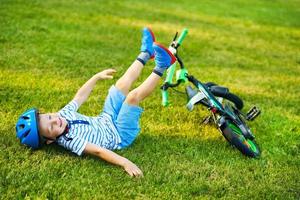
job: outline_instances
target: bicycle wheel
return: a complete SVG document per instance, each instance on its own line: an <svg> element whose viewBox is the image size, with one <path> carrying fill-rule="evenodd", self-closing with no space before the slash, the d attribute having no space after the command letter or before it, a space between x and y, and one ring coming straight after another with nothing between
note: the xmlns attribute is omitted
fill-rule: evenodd
<svg viewBox="0 0 300 200"><path fill-rule="evenodd" d="M221 96L224 98L232 102L233 102L237 109L241 110L242 109L244 105L242 100L236 95L235 94L228 92L230 93L225 94L227 95Z"/></svg>
<svg viewBox="0 0 300 200"><path fill-rule="evenodd" d="M248 139L244 137L241 130L235 123L230 120L226 120L226 121L221 129L221 131L223 135L229 143L236 147L240 152L247 156L256 158L260 156L260 150L258 145L254 140Z"/></svg>
<svg viewBox="0 0 300 200"><path fill-rule="evenodd" d="M236 95L230 92L229 93L229 89L225 87L219 86L216 84L212 82L207 82L209 83L205 83L205 84L214 96L223 98L233 103L237 109L238 108L240 110L242 109L244 105L242 99Z"/></svg>
<svg viewBox="0 0 300 200"><path fill-rule="evenodd" d="M217 86L217 84L213 82L206 82L208 83L204 83L207 87L216 86Z"/></svg>

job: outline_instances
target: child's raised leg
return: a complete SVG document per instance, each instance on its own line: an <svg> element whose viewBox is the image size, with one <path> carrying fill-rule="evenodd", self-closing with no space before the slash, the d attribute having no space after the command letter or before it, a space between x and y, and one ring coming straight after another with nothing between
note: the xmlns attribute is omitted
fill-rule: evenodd
<svg viewBox="0 0 300 200"><path fill-rule="evenodd" d="M141 52L137 58L127 70L124 74L116 83L116 88L123 92L123 93L126 97L132 85L136 80L139 76L144 66L150 58L154 57L153 43L155 39L154 35L150 28L144 28L143 31L142 43L141 48Z"/></svg>
<svg viewBox="0 0 300 200"><path fill-rule="evenodd" d="M130 105L137 105L144 99L151 94L158 84L162 75L163 75L164 71L176 61L175 57L168 49L157 43L154 43L153 46L155 53L155 60L156 66L153 71L147 79L138 87L130 92L125 100L126 103Z"/></svg>
<svg viewBox="0 0 300 200"><path fill-rule="evenodd" d="M141 107L138 106L141 101L151 94L158 84L159 84L161 77L166 69L174 63L176 59L169 50L162 46L156 43L155 42L153 46L155 53L155 58L156 66L153 71L150 75L140 86L133 90L129 92L124 102L121 107L115 123L117 129L119 133L121 140L119 147L122 148L128 147L135 139L140 131L139 120L143 111Z"/></svg>

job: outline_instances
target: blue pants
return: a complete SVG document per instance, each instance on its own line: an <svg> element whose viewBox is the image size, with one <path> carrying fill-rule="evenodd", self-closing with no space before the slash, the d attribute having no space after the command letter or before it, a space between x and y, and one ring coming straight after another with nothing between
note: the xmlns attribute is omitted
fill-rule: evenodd
<svg viewBox="0 0 300 200"><path fill-rule="evenodd" d="M140 131L139 120L143 111L141 107L133 105L130 105L124 102L124 101L126 97L122 92L113 85L109 90L109 94L106 98L104 106L103 111L111 116L114 123L117 129L121 139L121 144L120 142L119 146L121 149L126 147L130 145L135 139Z"/></svg>

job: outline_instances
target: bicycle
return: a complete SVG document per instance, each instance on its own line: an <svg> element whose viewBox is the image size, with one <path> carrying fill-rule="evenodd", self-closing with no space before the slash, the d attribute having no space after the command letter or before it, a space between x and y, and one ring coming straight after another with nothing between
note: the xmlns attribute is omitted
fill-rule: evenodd
<svg viewBox="0 0 300 200"><path fill-rule="evenodd" d="M169 47L169 49L176 57L178 61L168 68L164 84L161 86L162 94L162 106L168 106L169 104L168 88L174 88L183 83L192 83L196 89L192 89L191 85L187 85L185 89L188 98L188 102L186 106L188 110L192 111L195 105L200 104L208 108L211 114L210 117L218 129L229 143L238 149L242 153L247 156L256 158L260 156L260 149L255 140L255 137L246 123L246 121L253 121L261 112L256 106L252 107L245 115L241 110L243 107L243 101L236 95L230 92L228 88L219 86L213 82L203 83L193 76L189 74L181 59L178 54L178 49L181 45L188 32L185 28L177 40L178 33L176 33L174 38ZM176 71L176 82L173 84L173 78L177 62L180 66L180 69Z"/></svg>

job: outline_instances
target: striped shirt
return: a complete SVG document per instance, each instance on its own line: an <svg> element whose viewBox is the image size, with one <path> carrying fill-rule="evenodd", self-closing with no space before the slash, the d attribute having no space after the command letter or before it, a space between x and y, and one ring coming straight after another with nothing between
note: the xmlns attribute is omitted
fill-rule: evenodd
<svg viewBox="0 0 300 200"><path fill-rule="evenodd" d="M57 143L67 149L80 156L83 152L88 142L110 150L116 149L121 141L120 137L110 115L103 113L96 117L89 117L78 113L77 111L79 107L76 101L72 99L72 101L59 111L58 114L62 117L69 121L75 121L73 120L89 122L87 123L79 123L71 124L68 132L65 137L60 137L57 139ZM71 140L66 139L71 137Z"/></svg>

